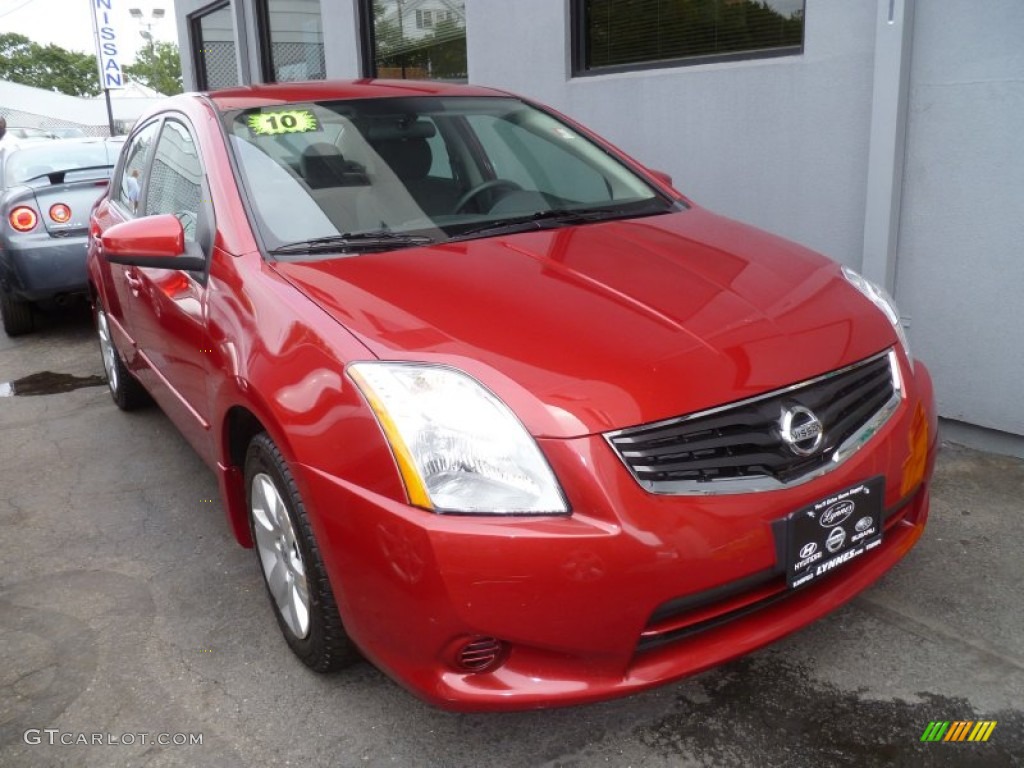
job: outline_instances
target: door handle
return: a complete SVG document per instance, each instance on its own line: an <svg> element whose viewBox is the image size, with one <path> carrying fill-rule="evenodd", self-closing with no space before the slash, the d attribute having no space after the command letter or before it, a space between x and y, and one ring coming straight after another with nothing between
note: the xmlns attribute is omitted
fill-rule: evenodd
<svg viewBox="0 0 1024 768"><path fill-rule="evenodd" d="M142 288L142 281L134 267L131 267L126 269L124 273L126 283L134 296L138 296Z"/></svg>

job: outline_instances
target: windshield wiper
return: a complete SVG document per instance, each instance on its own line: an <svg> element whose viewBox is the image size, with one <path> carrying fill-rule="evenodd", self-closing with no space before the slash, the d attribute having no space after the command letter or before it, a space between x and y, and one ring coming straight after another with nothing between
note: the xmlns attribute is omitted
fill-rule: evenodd
<svg viewBox="0 0 1024 768"><path fill-rule="evenodd" d="M64 178L67 174L83 171L108 170L113 170L113 165L107 164L105 165L95 165L48 171L23 180L21 183L26 183L46 178L53 184L62 183Z"/></svg>
<svg viewBox="0 0 1024 768"><path fill-rule="evenodd" d="M289 243L273 249L269 253L276 255L284 255L301 253L348 252L389 250L398 248L425 245L435 242L432 237L421 235L414 235L381 230L340 234Z"/></svg>
<svg viewBox="0 0 1024 768"><path fill-rule="evenodd" d="M554 209L540 210L528 215L512 217L462 231L450 239L454 241L483 235L508 233L533 229L543 229L550 225L586 223L629 215L637 215L632 211L621 208L600 207L600 208Z"/></svg>

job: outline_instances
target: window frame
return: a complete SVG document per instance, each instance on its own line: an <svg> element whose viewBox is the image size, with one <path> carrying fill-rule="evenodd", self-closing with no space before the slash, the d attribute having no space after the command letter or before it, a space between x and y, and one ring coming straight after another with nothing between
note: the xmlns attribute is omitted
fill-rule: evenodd
<svg viewBox="0 0 1024 768"><path fill-rule="evenodd" d="M126 220L141 218L145 215L139 211L144 209L148 190L150 166L155 154L155 149L161 133L164 115L160 114L138 125L127 138L119 158L118 164L111 178L109 189L112 194L108 195L109 202L117 207ZM152 150L141 167L140 165L140 187L136 210L132 210L122 202L120 193L131 150L139 136L150 128L154 128Z"/></svg>
<svg viewBox="0 0 1024 768"><path fill-rule="evenodd" d="M373 10L373 0L356 0L357 24L359 35L359 46L361 77L372 79L379 78L376 62L376 35L374 27ZM428 80L423 82L451 82L468 83L468 80ZM467 53L467 70L468 68L468 25L466 29Z"/></svg>
<svg viewBox="0 0 1024 768"><path fill-rule="evenodd" d="M717 54L689 56L594 67L588 67L586 61L587 20L586 7L587 0L569 0L570 53L571 77L592 77L610 74L659 69L679 68L716 63L767 59L803 55L806 43L806 14L807 0L804 0L804 27L800 45L765 49L757 49Z"/></svg>
<svg viewBox="0 0 1024 768"><path fill-rule="evenodd" d="M254 5L259 63L262 82L267 83L278 83L274 70L274 63L273 40L271 32L269 0L254 0ZM321 44L326 55L326 45L323 12L323 4L321 0L320 6L321 22ZM325 70L323 78L314 78L320 80L328 79Z"/></svg>
<svg viewBox="0 0 1024 768"><path fill-rule="evenodd" d="M373 20L372 0L360 0L357 4L357 23L359 34L359 46L361 77L366 78L377 78L377 72L375 52L376 44L376 38Z"/></svg>
<svg viewBox="0 0 1024 768"><path fill-rule="evenodd" d="M219 0L187 16L194 78L196 83L196 91L210 91L207 68L202 50L205 44L203 40L202 27L202 19L225 8L231 13L231 0ZM236 39L235 44L237 70L238 43Z"/></svg>
<svg viewBox="0 0 1024 768"><path fill-rule="evenodd" d="M110 203L115 204L126 220L143 218L154 215L148 212L150 183L153 165L167 122L175 122L182 126L195 147L197 160L202 171L200 197L201 207L197 214L196 240L186 242L186 248L198 248L206 263L203 271L180 270L204 286L207 282L217 228L215 207L213 206L207 171L208 166L204 159L203 150L191 121L185 113L174 110L159 113L143 123L128 136L118 162L118 166L111 178L110 189L120 189L120 183L127 164L128 153L127 148L140 134L151 126L156 128L151 151L140 171L141 185L137 211L130 211L121 203L119 194L107 197Z"/></svg>

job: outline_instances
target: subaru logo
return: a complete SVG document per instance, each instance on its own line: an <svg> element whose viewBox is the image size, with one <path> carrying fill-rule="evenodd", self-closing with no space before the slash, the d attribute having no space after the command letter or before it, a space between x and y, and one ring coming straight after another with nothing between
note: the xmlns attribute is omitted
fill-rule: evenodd
<svg viewBox="0 0 1024 768"><path fill-rule="evenodd" d="M819 519L819 524L823 527L831 527L839 525L848 519L853 513L855 509L855 504L851 501L843 501L832 505L822 513Z"/></svg>
<svg viewBox="0 0 1024 768"><path fill-rule="evenodd" d="M844 545L846 538L846 533L842 527L835 527L829 534L826 540L826 547L830 553L834 553L840 549Z"/></svg>
<svg viewBox="0 0 1024 768"><path fill-rule="evenodd" d="M812 541L804 545L799 552L799 559L803 560L813 555L817 550L817 543Z"/></svg>
<svg viewBox="0 0 1024 768"><path fill-rule="evenodd" d="M866 516L859 519L855 525L856 532L862 532L867 530L871 528L874 524L873 520L870 516Z"/></svg>
<svg viewBox="0 0 1024 768"><path fill-rule="evenodd" d="M802 406L795 406L784 409L779 422L780 434L783 441L794 453L800 456L808 456L816 452L822 445L824 438L824 431L822 423L811 410Z"/></svg>

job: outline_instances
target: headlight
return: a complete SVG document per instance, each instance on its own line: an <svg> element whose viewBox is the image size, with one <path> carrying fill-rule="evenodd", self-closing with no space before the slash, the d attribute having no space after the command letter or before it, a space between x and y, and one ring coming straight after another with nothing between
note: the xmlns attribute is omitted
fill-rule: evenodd
<svg viewBox="0 0 1024 768"><path fill-rule="evenodd" d="M912 359L908 340L904 329L901 324L899 312L892 297L882 288L850 268L843 266L842 271L845 278L883 312L893 326L908 358L912 364Z"/></svg>
<svg viewBox="0 0 1024 768"><path fill-rule="evenodd" d="M508 407L474 379L454 369L434 365L382 362L352 363L347 371L371 406L395 456L412 504L436 511L491 514L563 514L569 511L553 473L535 442Z"/></svg>

